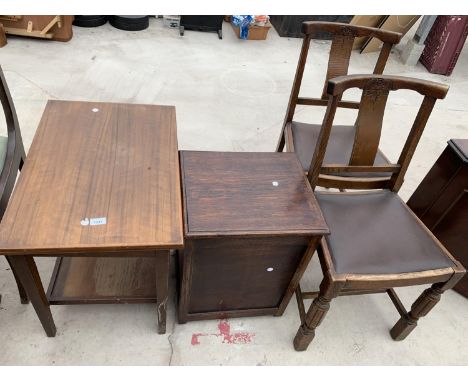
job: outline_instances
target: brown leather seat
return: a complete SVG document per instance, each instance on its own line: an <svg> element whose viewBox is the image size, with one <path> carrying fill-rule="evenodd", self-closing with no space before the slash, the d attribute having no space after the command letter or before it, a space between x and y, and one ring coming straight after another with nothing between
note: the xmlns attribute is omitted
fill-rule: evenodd
<svg viewBox="0 0 468 382"><path fill-rule="evenodd" d="M324 164L348 164L353 146L355 133L354 126L333 126L324 159ZM303 167L304 171L308 172L321 127L321 125L303 123L292 121L291 126L293 137L294 149ZM390 163L379 149L373 165L385 165ZM367 173L359 175L370 177L379 177L389 175L388 173ZM342 176L354 176L349 174L343 173Z"/></svg>
<svg viewBox="0 0 468 382"><path fill-rule="evenodd" d="M453 267L454 264L439 245L421 225L417 218L411 213L405 203L394 193L388 190L365 193L334 194L317 192L316 195L328 226L332 227L331 235L326 237L336 272L342 274L392 274L414 272Z"/></svg>

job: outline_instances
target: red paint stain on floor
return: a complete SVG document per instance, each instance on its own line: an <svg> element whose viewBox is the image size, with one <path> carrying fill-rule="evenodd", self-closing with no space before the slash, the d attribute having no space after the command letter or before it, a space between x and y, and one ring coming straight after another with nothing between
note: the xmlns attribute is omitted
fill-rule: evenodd
<svg viewBox="0 0 468 382"><path fill-rule="evenodd" d="M200 345L200 340L198 339L202 336L210 336L221 337L223 343L232 344L245 344L251 342L255 334L247 332L237 332L231 334L231 330L229 322L226 320L221 320L218 325L218 333L193 333L192 336L191 343L193 346Z"/></svg>
<svg viewBox="0 0 468 382"><path fill-rule="evenodd" d="M198 345L200 344L199 339L200 336L204 336L203 335L202 333L194 333L193 335L192 333L191 345Z"/></svg>
<svg viewBox="0 0 468 382"><path fill-rule="evenodd" d="M228 320L221 320L218 325L219 333L218 337L219 336L223 336L223 342L232 343L233 343L233 337L230 333L230 324L226 321Z"/></svg>

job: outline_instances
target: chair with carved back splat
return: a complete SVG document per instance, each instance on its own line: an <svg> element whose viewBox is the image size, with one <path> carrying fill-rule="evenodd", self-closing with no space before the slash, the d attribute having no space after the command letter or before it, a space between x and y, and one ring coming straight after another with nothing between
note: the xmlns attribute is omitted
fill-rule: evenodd
<svg viewBox="0 0 468 382"><path fill-rule="evenodd" d="M328 82L329 101L308 174L312 189L316 187L320 176L327 176L327 186L335 188L359 189L364 191L344 192L318 191L316 196L332 235L321 241L318 251L321 266L324 277L317 292L302 292L299 286L296 293L301 321L301 325L294 339L295 350L306 350L315 335L315 330L329 309L331 300L337 296L357 294L387 292L401 316L390 332L394 340L403 340L416 326L419 318L426 315L440 299L442 292L453 287L464 274L465 270L440 243L397 195L406 171L436 100L444 98L449 86L432 82L393 76L375 75L353 75L334 78ZM421 106L396 164L374 165L378 147L384 111L389 92L400 89L412 90L424 96ZM363 89L357 121L355 137L348 164L323 164L336 110L343 92L351 88ZM413 304L410 313L406 311L393 288L432 283ZM304 298L315 298L306 313L304 307ZM368 177L373 173L382 173L377 177ZM350 173L359 175L355 177L344 176Z"/></svg>
<svg viewBox="0 0 468 382"><path fill-rule="evenodd" d="M284 123L276 151L283 151L285 144L287 151L296 153L306 172L309 168L314 148L322 125L318 124L299 123L293 120L297 105L326 106L328 96L326 91L327 81L332 78L347 74L353 45L356 38L365 37L374 37L383 42L382 47L373 71L374 74L382 74L393 45L399 42L402 35L399 33L368 27L338 23L324 22L304 22L302 29L305 34ZM303 76L308 54L310 42L315 33L324 31L332 34L332 42L330 51L326 76L321 98L304 98L299 96ZM340 163L348 157L352 149L354 132L354 126L336 126L333 130L323 163ZM352 109L359 109L359 102L351 101L344 101L338 98L337 107ZM376 164L388 164L389 160L378 149L376 159ZM323 180L319 178L319 186Z"/></svg>
<svg viewBox="0 0 468 382"><path fill-rule="evenodd" d="M1 171L0 180L0 220L2 219L14 186L18 172L22 167L26 157L15 109L13 103L1 66L0 67L0 99L4 113L6 122L8 137L0 136L0 167ZM21 303L26 304L29 300L15 272L13 272L19 291ZM6 260L10 263L8 256Z"/></svg>

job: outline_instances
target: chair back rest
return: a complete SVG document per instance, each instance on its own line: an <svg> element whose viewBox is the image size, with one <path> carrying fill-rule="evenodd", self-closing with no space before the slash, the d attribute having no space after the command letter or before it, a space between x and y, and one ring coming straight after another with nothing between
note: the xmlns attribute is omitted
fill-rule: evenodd
<svg viewBox="0 0 468 382"><path fill-rule="evenodd" d="M334 78L328 81L327 90L329 97L326 111L309 170L308 177L313 189L319 180L322 186L335 188L366 189L388 188L394 191L398 191L403 181L404 176L423 131L437 99L443 99L448 91L448 85L423 80L396 76L378 75L351 75ZM397 164L379 165L374 165L379 145L383 118L387 100L390 91L395 91L401 89L412 90L424 96L423 100L399 158ZM354 143L348 164L331 164L323 165L323 161L339 100L344 92L352 88L362 89L362 94L355 129ZM371 177L364 175L371 173L383 173L382 175Z"/></svg>
<svg viewBox="0 0 468 382"><path fill-rule="evenodd" d="M5 117L8 134L13 133L17 130L19 133L19 126L14 106L1 66L0 67L0 99Z"/></svg>
<svg viewBox="0 0 468 382"><path fill-rule="evenodd" d="M8 136L5 160L3 166L0 170L0 221L3 216L5 210L15 182L18 171L20 169L25 158L25 152L18 121L12 98L9 91L1 66L0 67L0 101L4 112Z"/></svg>
<svg viewBox="0 0 468 382"><path fill-rule="evenodd" d="M393 45L398 43L402 37L401 33L383 30L376 28L330 22L319 22L311 21L302 23L302 31L305 35L303 42L286 116L285 123L292 121L297 104L306 105L323 106L327 106L327 83L329 79L347 74L353 45L356 38L363 37L376 38L380 40L383 44L375 66L373 72L375 74L382 74ZM321 98L305 98L299 97L299 94L311 40L317 32L329 32L332 36L332 40L326 76L322 93ZM341 101L337 106L357 109L360 105L356 102L351 102Z"/></svg>

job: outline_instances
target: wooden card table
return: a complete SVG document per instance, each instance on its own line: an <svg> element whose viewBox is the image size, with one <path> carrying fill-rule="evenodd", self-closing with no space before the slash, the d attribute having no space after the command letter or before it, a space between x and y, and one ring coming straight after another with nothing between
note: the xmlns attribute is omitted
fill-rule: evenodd
<svg viewBox="0 0 468 382"><path fill-rule="evenodd" d="M294 153L232 153L180 151L180 158L184 205L184 224L185 250L179 252L179 266L180 270L179 323L195 320L261 315L282 315L322 236L329 232L321 212L300 164Z"/></svg>
<svg viewBox="0 0 468 382"><path fill-rule="evenodd" d="M25 164L0 226L0 254L8 255L39 317L48 336L55 336L56 330L48 304L117 303L157 302L158 332L165 333L170 250L183 248L182 213L175 108L171 106L139 105L81 102L49 101L33 141ZM58 258L46 297L32 256L49 256Z"/></svg>

